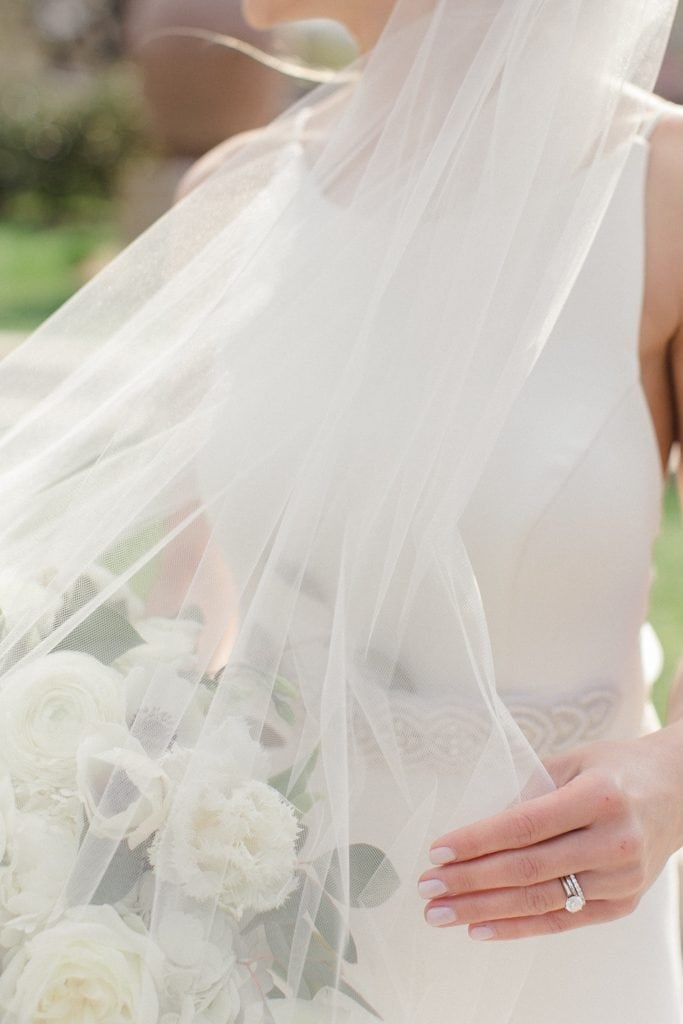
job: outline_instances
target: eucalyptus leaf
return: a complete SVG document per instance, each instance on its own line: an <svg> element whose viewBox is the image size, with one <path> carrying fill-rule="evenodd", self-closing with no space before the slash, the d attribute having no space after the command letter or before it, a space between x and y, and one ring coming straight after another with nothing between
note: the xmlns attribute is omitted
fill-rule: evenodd
<svg viewBox="0 0 683 1024"><path fill-rule="evenodd" d="M146 642L125 618L108 605L103 605L98 608L64 638L54 649L83 652L92 655L105 665L109 665L129 650Z"/></svg>
<svg viewBox="0 0 683 1024"><path fill-rule="evenodd" d="M303 978L310 993L311 998L321 989L325 987L335 987L338 981L338 974L334 965L326 961L307 959L303 971Z"/></svg>
<svg viewBox="0 0 683 1024"><path fill-rule="evenodd" d="M302 765L296 765L270 778L268 782L297 807L297 799L306 793L307 787L317 762L319 754L319 748L317 745Z"/></svg>
<svg viewBox="0 0 683 1024"><path fill-rule="evenodd" d="M264 923L264 928L269 948L275 961L282 964L287 964L289 960L291 949L291 930L285 928L278 922L273 919ZM282 976L286 976L286 972Z"/></svg>
<svg viewBox="0 0 683 1024"><path fill-rule="evenodd" d="M390 898L400 885L400 880L393 866L384 853L378 848L369 844L359 843L345 849L344 858L348 863L349 902L351 907L360 908L377 907ZM335 849L325 872L327 858L320 858L315 862L321 876L324 875L323 887L330 896L339 901L344 899L344 875L342 871L339 851Z"/></svg>
<svg viewBox="0 0 683 1024"><path fill-rule="evenodd" d="M92 904L114 904L128 895L147 865L147 853L151 843L151 839L131 850L125 841L119 843L92 898ZM102 840L103 847L110 842L107 840Z"/></svg>
<svg viewBox="0 0 683 1024"><path fill-rule="evenodd" d="M381 1016L370 1003L369 1003L350 985L341 978L338 985L339 990L344 994L348 996L379 1020L382 1020Z"/></svg>
<svg viewBox="0 0 683 1024"><path fill-rule="evenodd" d="M357 951L355 943L344 922L341 914L330 898L326 893L321 892L319 905L314 924L323 938L335 952L343 945L342 956L349 963L357 963Z"/></svg>
<svg viewBox="0 0 683 1024"><path fill-rule="evenodd" d="M273 704L278 715L283 720L289 725L293 725L295 721L295 715L293 710L287 702L281 698L273 695Z"/></svg>

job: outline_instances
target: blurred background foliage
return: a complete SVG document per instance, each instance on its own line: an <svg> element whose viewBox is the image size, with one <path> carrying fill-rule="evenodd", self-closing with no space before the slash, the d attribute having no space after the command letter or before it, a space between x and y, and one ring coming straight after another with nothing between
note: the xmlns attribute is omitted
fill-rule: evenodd
<svg viewBox="0 0 683 1024"><path fill-rule="evenodd" d="M278 34L253 32L241 18L239 0L2 0L0 7L0 332L26 332L39 324L122 247L158 217L171 204L178 180L195 159L233 133L265 124L303 93L306 87L226 48L191 38L162 38L146 43L146 37L175 25L236 35L268 50L324 65L341 66L354 55L350 39L330 22L300 24Z"/></svg>
<svg viewBox="0 0 683 1024"><path fill-rule="evenodd" d="M144 45L144 37L174 25L210 29L238 36L271 51L321 65L341 66L354 55L350 39L331 22L301 23L277 34L255 33L241 19L238 0L0 0L0 357L47 317L127 243L168 208L181 175L201 154L235 132L265 123L301 95L305 87L227 49L193 39L166 38ZM670 485L664 505L662 530L656 548L651 620L664 646L664 669L655 690L655 701L663 716L669 684L683 648L683 532L677 495ZM656 91L683 103L683 4Z"/></svg>

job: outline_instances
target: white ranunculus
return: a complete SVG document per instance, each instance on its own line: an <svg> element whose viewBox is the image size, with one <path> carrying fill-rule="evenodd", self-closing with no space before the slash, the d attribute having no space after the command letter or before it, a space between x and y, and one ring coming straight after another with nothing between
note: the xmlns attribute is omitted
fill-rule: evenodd
<svg viewBox="0 0 683 1024"><path fill-rule="evenodd" d="M138 740L131 735L126 726L116 723L107 723L83 739L77 751L77 778L78 792L93 832L97 835L116 840L126 840L132 850L156 831L164 821L171 800L171 781L160 764L148 755Z"/></svg>
<svg viewBox="0 0 683 1024"><path fill-rule="evenodd" d="M72 820L51 817L36 813L16 813L7 862L0 867L0 945L5 949L13 949L43 927L53 910L69 876L77 855L79 840L79 831Z"/></svg>
<svg viewBox="0 0 683 1024"><path fill-rule="evenodd" d="M150 849L150 858L158 876L180 886L185 895L197 900L210 900L239 919L246 910L265 911L281 905L293 888L296 863L295 845L299 825L292 806L273 788L250 777L228 749L224 755L199 753L193 758L179 787L165 827L159 832Z"/></svg>
<svg viewBox="0 0 683 1024"><path fill-rule="evenodd" d="M77 908L68 911L58 923L33 937L11 959L0 980L0 1004L9 1019L26 1024L134 1024L157 1024L159 1014L158 991L161 975L161 954L135 917L125 922L110 905Z"/></svg>
<svg viewBox="0 0 683 1024"><path fill-rule="evenodd" d="M116 666L125 673L138 666L155 669L159 664L171 666L176 672L192 672L196 666L196 652L202 628L199 623L191 619L174 619L159 617L151 617L135 622L135 628L146 643L132 648L117 659Z"/></svg>
<svg viewBox="0 0 683 1024"><path fill-rule="evenodd" d="M377 1024L378 1018L367 1011L357 1002L338 990L326 987L319 990L311 1001L297 998L287 998L268 1000L268 1007L276 1024Z"/></svg>
<svg viewBox="0 0 683 1024"><path fill-rule="evenodd" d="M89 655L68 651L57 651L7 673L0 691L0 764L4 763L15 784L19 806L31 806L32 799L48 792L67 798L76 789L76 753L82 740L101 725L108 722L124 723L125 703L121 676Z"/></svg>

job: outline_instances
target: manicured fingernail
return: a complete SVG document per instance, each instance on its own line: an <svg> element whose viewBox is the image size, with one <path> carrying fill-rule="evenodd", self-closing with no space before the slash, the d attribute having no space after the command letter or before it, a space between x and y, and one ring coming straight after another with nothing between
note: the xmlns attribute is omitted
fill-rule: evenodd
<svg viewBox="0 0 683 1024"><path fill-rule="evenodd" d="M484 941L493 938L495 933L491 927L483 925L478 926L473 926L470 930L469 934L472 939L480 941Z"/></svg>
<svg viewBox="0 0 683 1024"><path fill-rule="evenodd" d="M424 880L418 884L418 894L424 899L429 900L445 894L448 891L446 885L438 879Z"/></svg>
<svg viewBox="0 0 683 1024"><path fill-rule="evenodd" d="M438 927L454 923L456 920L456 915L452 908L443 906L429 909L425 915L427 921L430 925Z"/></svg>
<svg viewBox="0 0 683 1024"><path fill-rule="evenodd" d="M446 864L456 860L455 852L452 849L444 847L438 847L430 850L429 857L431 862L436 865Z"/></svg>

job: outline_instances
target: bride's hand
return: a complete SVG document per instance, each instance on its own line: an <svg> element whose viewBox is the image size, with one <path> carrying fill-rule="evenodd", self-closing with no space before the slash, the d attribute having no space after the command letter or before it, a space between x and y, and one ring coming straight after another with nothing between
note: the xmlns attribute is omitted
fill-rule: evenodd
<svg viewBox="0 0 683 1024"><path fill-rule="evenodd" d="M634 741L593 743L543 762L558 788L555 792L517 805L494 816L445 835L432 843L430 857L438 866L426 871L419 880L418 891L427 902L424 917L434 926L467 925L473 939L511 939L553 933L617 919L631 913L662 870L669 856L683 844L683 723L679 722ZM559 877L575 873L588 903L579 913L569 913L564 907L566 896Z"/></svg>

